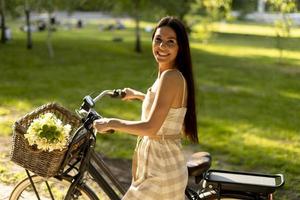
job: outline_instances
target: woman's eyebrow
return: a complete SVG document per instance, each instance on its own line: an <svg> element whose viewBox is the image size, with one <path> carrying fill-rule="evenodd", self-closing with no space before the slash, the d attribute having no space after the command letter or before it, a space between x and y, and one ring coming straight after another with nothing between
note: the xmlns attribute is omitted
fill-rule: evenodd
<svg viewBox="0 0 300 200"><path fill-rule="evenodd" d="M166 39L173 39L177 40L177 37L173 36L168 36L170 37L166 37ZM163 37L159 34L154 37L161 37L159 38Z"/></svg>

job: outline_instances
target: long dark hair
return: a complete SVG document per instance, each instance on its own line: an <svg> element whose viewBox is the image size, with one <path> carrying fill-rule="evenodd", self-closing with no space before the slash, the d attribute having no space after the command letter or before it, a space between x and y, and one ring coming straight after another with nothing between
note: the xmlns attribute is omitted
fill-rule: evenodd
<svg viewBox="0 0 300 200"><path fill-rule="evenodd" d="M161 27L166 26L170 27L175 31L177 38L178 48L179 46L178 53L176 59L176 64L177 68L184 76L187 83L188 94L187 101L187 112L185 116L184 123L184 130L185 134L189 140L195 143L198 143L197 124L196 110L195 99L195 91L193 74L192 70L192 66L190 50L188 37L185 27L181 21L174 17L167 16L161 19L155 29L152 36L152 40L153 40L156 30Z"/></svg>

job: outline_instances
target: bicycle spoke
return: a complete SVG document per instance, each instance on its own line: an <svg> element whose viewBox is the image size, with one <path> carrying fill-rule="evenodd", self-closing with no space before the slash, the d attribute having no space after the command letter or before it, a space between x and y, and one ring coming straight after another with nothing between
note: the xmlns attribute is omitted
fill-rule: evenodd
<svg viewBox="0 0 300 200"><path fill-rule="evenodd" d="M49 185L48 181L45 181L45 183L46 185L52 200L55 200L53 194Z"/></svg>

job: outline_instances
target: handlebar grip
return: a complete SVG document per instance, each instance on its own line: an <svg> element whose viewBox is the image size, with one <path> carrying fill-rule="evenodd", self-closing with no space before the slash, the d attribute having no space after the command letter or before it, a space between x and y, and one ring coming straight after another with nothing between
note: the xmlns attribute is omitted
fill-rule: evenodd
<svg viewBox="0 0 300 200"><path fill-rule="evenodd" d="M126 92L122 91L124 90L119 89L115 89L114 91L113 89L113 94L109 95L113 98L124 98L126 96Z"/></svg>

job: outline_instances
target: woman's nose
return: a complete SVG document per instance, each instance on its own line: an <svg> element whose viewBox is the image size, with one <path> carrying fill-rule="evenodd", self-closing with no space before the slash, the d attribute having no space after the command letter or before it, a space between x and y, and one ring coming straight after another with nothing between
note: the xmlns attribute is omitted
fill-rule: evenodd
<svg viewBox="0 0 300 200"><path fill-rule="evenodd" d="M164 49L165 47L166 49L166 44L162 41L159 46L159 47Z"/></svg>

